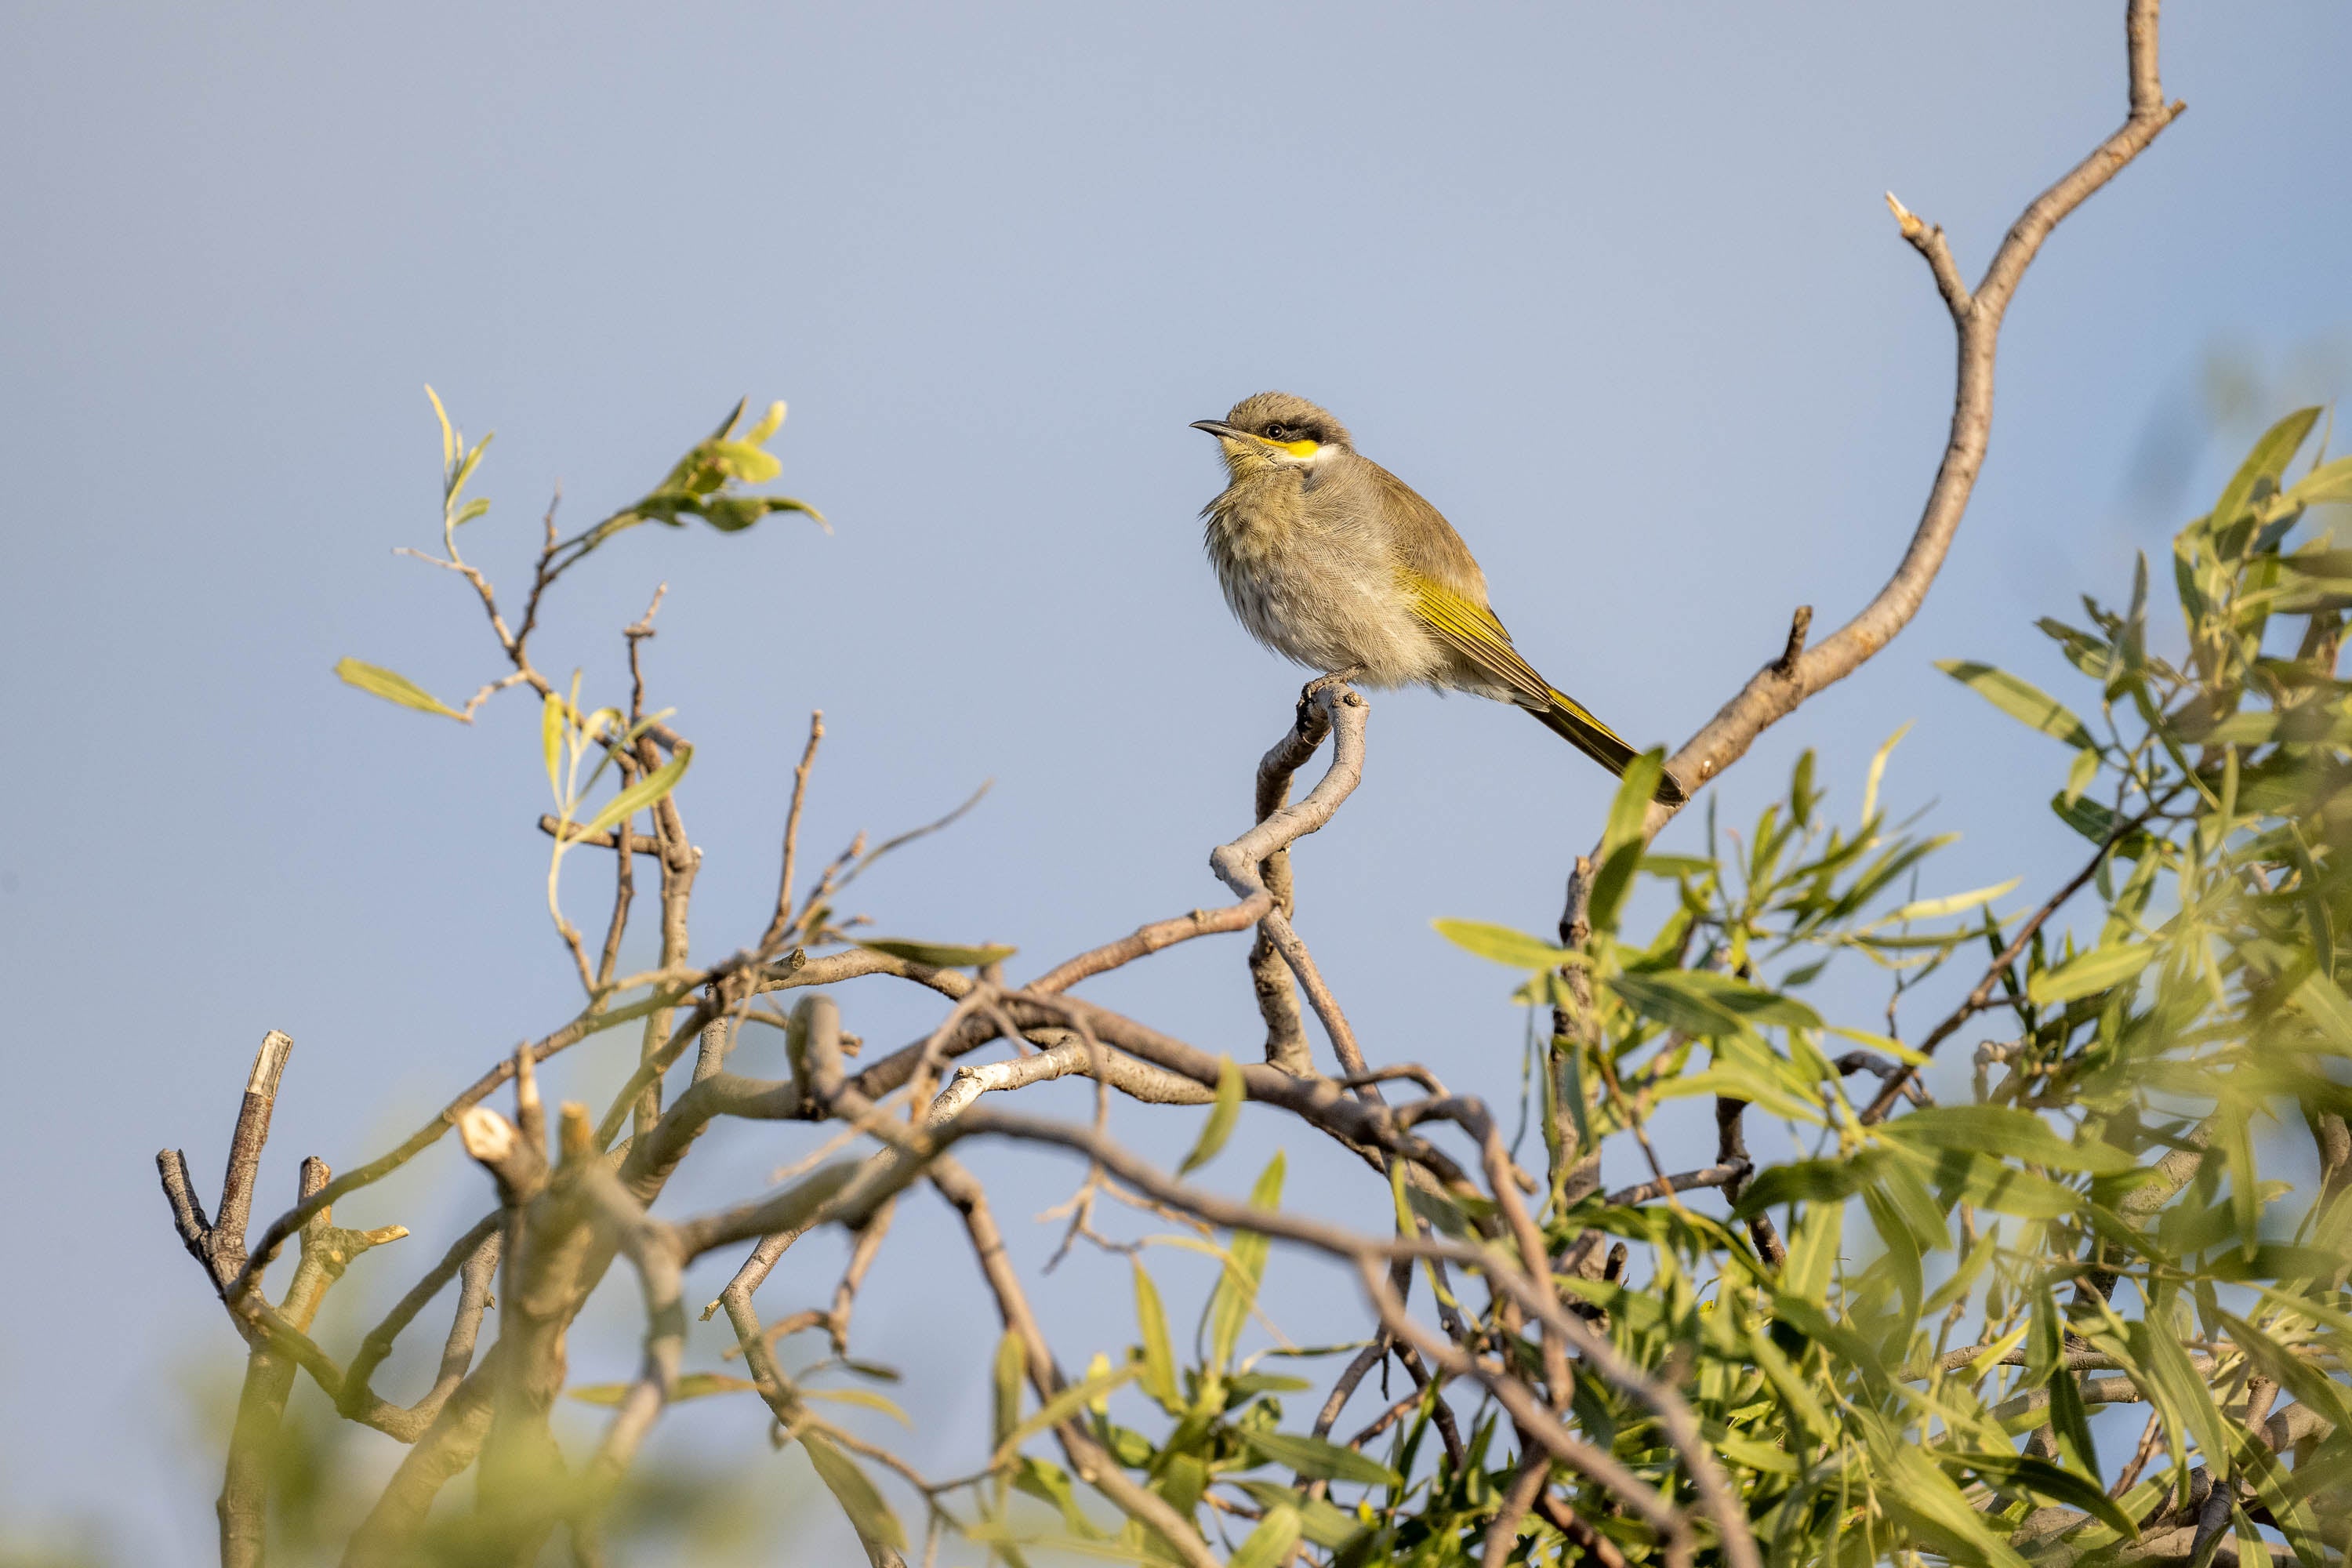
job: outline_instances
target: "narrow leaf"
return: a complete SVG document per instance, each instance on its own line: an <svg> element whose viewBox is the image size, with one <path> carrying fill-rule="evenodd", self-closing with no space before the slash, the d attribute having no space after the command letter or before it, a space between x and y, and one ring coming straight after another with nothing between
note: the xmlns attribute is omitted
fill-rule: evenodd
<svg viewBox="0 0 2352 1568"><path fill-rule="evenodd" d="M1017 948L1007 945L963 945L879 937L858 940L858 946L908 962L941 969L975 968L1004 961L1016 953Z"/></svg>
<svg viewBox="0 0 2352 1568"><path fill-rule="evenodd" d="M1288 1561L1302 1534L1303 1523L1299 1511L1286 1506L1270 1510L1228 1561L1228 1568L1275 1568Z"/></svg>
<svg viewBox="0 0 2352 1568"><path fill-rule="evenodd" d="M347 657L335 665L334 673L347 684L402 706L461 720L465 715L436 698L406 678L386 668Z"/></svg>
<svg viewBox="0 0 2352 1568"><path fill-rule="evenodd" d="M1139 1259L1134 1264L1134 1287L1142 1354L1139 1382L1145 1392L1164 1407L1174 1411L1180 1397L1172 1349L1164 1310L1155 1285Z"/></svg>
<svg viewBox="0 0 2352 1568"><path fill-rule="evenodd" d="M819 1477L835 1499L861 1538L902 1550L907 1544L906 1535L895 1514L856 1462L821 1433L803 1430L800 1440Z"/></svg>
<svg viewBox="0 0 2352 1568"><path fill-rule="evenodd" d="M669 761L656 771L614 796L582 829L583 834L596 834L656 805L671 792L686 773L692 758L693 747L682 743Z"/></svg>
<svg viewBox="0 0 2352 1568"><path fill-rule="evenodd" d="M2260 437L2222 492L2210 516L2215 528L2223 528L2235 521L2252 499L2254 490L2264 479L2275 484L2315 423L2322 410L2313 405L2289 414Z"/></svg>
<svg viewBox="0 0 2352 1568"><path fill-rule="evenodd" d="M2051 1005L2110 989L2135 978L2156 956L2157 949L2151 943L2137 942L2101 947L2081 953L2056 968L2033 974L2028 985L2028 998L2039 1005Z"/></svg>
<svg viewBox="0 0 2352 1568"><path fill-rule="evenodd" d="M2064 706L2032 684L1996 668L1965 660L1938 660L1937 667L1979 693L1996 707L2031 727L2082 748L2095 748L2096 743L2079 718Z"/></svg>
<svg viewBox="0 0 2352 1568"><path fill-rule="evenodd" d="M1178 1167L1179 1178L1207 1163L1223 1149L1235 1124L1244 1097L1244 1079L1240 1069L1229 1056L1220 1056L1219 1077L1213 1102L1196 1143Z"/></svg>
<svg viewBox="0 0 2352 1568"><path fill-rule="evenodd" d="M1967 1104L1923 1108L1887 1122L1882 1131L1897 1141L1927 1149L1983 1152L2031 1163L2111 1177L2137 1170L2137 1161L2121 1150L2105 1143L2074 1143L2063 1139L2040 1117L2018 1108L1986 1104Z"/></svg>
<svg viewBox="0 0 2352 1568"><path fill-rule="evenodd" d="M1432 922L1434 929L1450 942L1470 952L1515 970L1542 972L1559 965L1570 951L1531 935L1495 924L1439 918Z"/></svg>
<svg viewBox="0 0 2352 1568"><path fill-rule="evenodd" d="M1374 1486L1402 1487L1402 1479L1389 1468L1362 1454L1321 1438L1303 1435L1244 1430L1242 1436L1249 1447L1267 1461L1286 1467L1307 1479L1347 1481Z"/></svg>

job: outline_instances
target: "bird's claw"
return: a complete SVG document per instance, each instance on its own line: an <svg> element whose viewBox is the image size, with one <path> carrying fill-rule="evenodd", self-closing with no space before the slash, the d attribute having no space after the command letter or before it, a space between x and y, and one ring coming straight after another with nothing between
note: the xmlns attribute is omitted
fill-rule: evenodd
<svg viewBox="0 0 2352 1568"><path fill-rule="evenodd" d="M1322 694L1336 688L1342 689L1362 673L1362 666L1352 666L1344 669L1325 674L1307 682L1302 687L1297 706L1297 721L1303 731L1308 723L1310 716Z"/></svg>

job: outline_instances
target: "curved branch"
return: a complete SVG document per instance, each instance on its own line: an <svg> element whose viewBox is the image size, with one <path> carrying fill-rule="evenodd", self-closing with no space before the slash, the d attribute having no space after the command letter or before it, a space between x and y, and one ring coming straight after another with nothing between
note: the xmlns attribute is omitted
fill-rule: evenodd
<svg viewBox="0 0 2352 1568"><path fill-rule="evenodd" d="M2137 155L2186 106L2164 101L2158 67L2158 0L2130 0L2127 9L2128 113L2121 126L2028 206L2011 226L1973 292L1964 288L1939 226L1928 226L1888 197L1904 237L1927 258L1957 331L1957 383L1947 447L1911 542L1890 580L1860 613L1815 647L1766 666L1669 760L1668 768L1694 791L1739 759L1761 732L1819 691L1849 675L1892 640L1915 616L1943 563L1969 502L1988 447L1991 424L1996 350L2002 318L2028 266L2053 228ZM1673 816L1673 809L1653 803L1646 828L1653 835Z"/></svg>

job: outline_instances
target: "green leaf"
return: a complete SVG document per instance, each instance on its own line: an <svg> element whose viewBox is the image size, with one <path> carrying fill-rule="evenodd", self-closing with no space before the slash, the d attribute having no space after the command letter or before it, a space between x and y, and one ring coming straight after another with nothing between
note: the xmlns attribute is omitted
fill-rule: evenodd
<svg viewBox="0 0 2352 1568"><path fill-rule="evenodd" d="M478 466L493 437L486 436L460 458L455 471L447 479L446 493L452 498L461 490Z"/></svg>
<svg viewBox="0 0 2352 1568"><path fill-rule="evenodd" d="M1299 1511L1286 1506L1270 1510L1228 1561L1228 1568L1275 1568L1287 1562L1302 1533L1303 1522Z"/></svg>
<svg viewBox="0 0 2352 1568"><path fill-rule="evenodd" d="M2258 439L2224 489L2210 518L2217 530L2233 523L2251 502L2259 485L2266 479L2274 486L2317 420L2322 410L2315 406L2294 411L2275 424Z"/></svg>
<svg viewBox="0 0 2352 1568"><path fill-rule="evenodd" d="M2051 809L2066 824L2094 844L2105 845L2122 821L2107 807L2085 797L2068 802L2062 792L2050 797ZM2138 859L2145 854L2151 838L2143 827L2125 835L2115 846L2115 853L2125 859Z"/></svg>
<svg viewBox="0 0 2352 1568"><path fill-rule="evenodd" d="M2248 1321L2217 1308L2215 1315L2235 1342L2283 1388L2327 1421L2337 1433L2352 1428L2352 1409L2344 1397L2346 1391L2322 1370Z"/></svg>
<svg viewBox="0 0 2352 1568"><path fill-rule="evenodd" d="M907 1544L905 1533L892 1510L856 1462L819 1432L803 1430L799 1438L820 1479L830 1490L861 1538L903 1550Z"/></svg>
<svg viewBox="0 0 2352 1568"><path fill-rule="evenodd" d="M911 1430L915 1425L908 1413L895 1402L873 1391L856 1388L824 1389L801 1388L797 1392L800 1398L806 1401L826 1402L851 1405L879 1412Z"/></svg>
<svg viewBox="0 0 2352 1568"><path fill-rule="evenodd" d="M710 453L733 479L750 484L763 483L777 477L781 471L781 461L772 454L757 446L740 441L722 440L710 443Z"/></svg>
<svg viewBox="0 0 2352 1568"><path fill-rule="evenodd" d="M2027 987L2029 999L2038 1005L2051 1005L2111 989L2135 978L2156 957L2158 949L2151 943L2135 942L2099 947L2079 954L2056 968L2033 974Z"/></svg>
<svg viewBox="0 0 2352 1568"><path fill-rule="evenodd" d="M908 962L940 969L976 968L1004 961L1016 953L1017 948L1007 945L963 945L888 938L860 939L856 945Z"/></svg>
<svg viewBox="0 0 2352 1568"><path fill-rule="evenodd" d="M2296 505L2352 502L2352 457L2346 457L2320 465L2284 492L2288 501Z"/></svg>
<svg viewBox="0 0 2352 1568"><path fill-rule="evenodd" d="M1000 1438L990 1468L1005 1463L1014 1449L1033 1436L1075 1418L1095 1402L1140 1373L1140 1363L1130 1363L1123 1366L1107 1367L1080 1382L1065 1386L1039 1408Z"/></svg>
<svg viewBox="0 0 2352 1568"><path fill-rule="evenodd" d="M2290 998L2296 1012L2307 1020L2336 1054L2352 1058L2352 1003L2326 975L2316 972L2306 977Z"/></svg>
<svg viewBox="0 0 2352 1568"><path fill-rule="evenodd" d="M1265 1510L1287 1507L1301 1512L1305 1538L1327 1548L1341 1548L1365 1532L1366 1527L1354 1514L1319 1498L1309 1499L1293 1489L1267 1481L1239 1479L1232 1480Z"/></svg>
<svg viewBox="0 0 2352 1568"><path fill-rule="evenodd" d="M1009 1328L999 1341L992 1369L994 1440L1001 1445L1019 1425L1023 1383L1027 1372L1025 1346L1017 1332Z"/></svg>
<svg viewBox="0 0 2352 1568"><path fill-rule="evenodd" d="M443 469L445 476L452 470L457 459L457 437L437 393L427 384L425 389L436 415L442 440L443 457Z"/></svg>
<svg viewBox="0 0 2352 1568"><path fill-rule="evenodd" d="M451 527L461 526L485 514L490 509L491 503L488 500L478 498L467 502L450 520Z"/></svg>
<svg viewBox="0 0 2352 1568"><path fill-rule="evenodd" d="M744 433L742 440L754 447L763 447L779 430L786 416L787 405L783 401L773 401L751 429Z"/></svg>
<svg viewBox="0 0 2352 1568"><path fill-rule="evenodd" d="M2007 1490L2026 1490L2056 1504L2089 1512L2120 1534L2136 1540L2138 1531L2136 1522L2094 1482L2038 1458L2007 1452L1937 1451L1934 1457L1945 1465L1970 1469L1992 1485Z"/></svg>
<svg viewBox="0 0 2352 1568"><path fill-rule="evenodd" d="M1209 1301L1211 1333L1210 1368L1220 1374L1230 1366L1242 1328L1255 1304L1269 1247L1268 1238L1263 1233L1235 1230L1228 1252L1228 1260ZM1250 1207L1271 1211L1279 1207L1286 1170L1285 1155L1278 1150L1258 1178L1249 1197Z"/></svg>
<svg viewBox="0 0 2352 1568"><path fill-rule="evenodd" d="M2121 1175L2139 1169L2137 1162L2122 1150L2105 1143L2072 1143L2059 1137L2048 1123L2032 1112L2012 1107L1983 1103L1921 1108L1886 1122L1880 1131L1900 1142L1924 1149L1987 1153L2035 1164L2105 1176Z"/></svg>
<svg viewBox="0 0 2352 1568"><path fill-rule="evenodd" d="M2095 749L2096 742L2080 720L2066 707L2029 683L1996 668L1965 660L1938 660L1936 667L1969 687L1998 708L2032 728L2082 748Z"/></svg>
<svg viewBox="0 0 2352 1568"><path fill-rule="evenodd" d="M1862 822L1866 826L1874 822L1877 814L1879 794L1885 772L1894 749L1906 734L1912 722L1906 721L1894 731L1874 754L1867 772L1861 816Z"/></svg>
<svg viewBox="0 0 2352 1568"><path fill-rule="evenodd" d="M1968 1203L1979 1209L2027 1219L2053 1219L2069 1216L2084 1207L2084 1194L2047 1177L2007 1163L1989 1152L1947 1147L1937 1153L1934 1178L1945 1204Z"/></svg>
<svg viewBox="0 0 2352 1568"><path fill-rule="evenodd" d="M1622 900L1630 889L1647 841L1643 832L1649 808L1664 773L1664 750L1655 748L1634 758L1628 765L1614 797L1598 855L1588 900L1588 918L1593 931L1614 932Z"/></svg>
<svg viewBox="0 0 2352 1568"><path fill-rule="evenodd" d="M2070 764L2063 797L2070 805L2077 801L2096 779L2102 759L2098 751L2086 749L2078 752Z"/></svg>
<svg viewBox="0 0 2352 1568"><path fill-rule="evenodd" d="M1312 1436L1245 1430L1240 1434L1248 1446L1266 1461L1281 1465L1307 1479L1346 1481L1373 1486L1401 1487L1403 1479L1387 1467L1360 1453Z"/></svg>
<svg viewBox="0 0 2352 1568"><path fill-rule="evenodd" d="M1851 1157L1797 1161L1769 1167L1756 1176L1742 1192L1732 1215L1744 1220L1774 1206L1794 1202L1835 1203L1853 1195L1870 1181L1878 1160L1868 1152Z"/></svg>
<svg viewBox="0 0 2352 1568"><path fill-rule="evenodd" d="M1234 1127L1244 1098L1244 1084L1241 1070L1229 1056L1220 1056L1218 1083L1212 1107L1195 1145L1179 1166L1176 1174L1181 1177L1207 1163L1222 1150Z"/></svg>
<svg viewBox="0 0 2352 1568"><path fill-rule="evenodd" d="M2024 1560L2000 1538L1922 1448L1895 1443L1873 1456L1880 1460L1883 1473L1876 1478L1880 1500L1891 1515L1924 1535L1943 1552L1959 1561L1990 1565L1994 1568L2026 1568Z"/></svg>
<svg viewBox="0 0 2352 1568"><path fill-rule="evenodd" d="M1840 1429L1802 1377L1772 1342L1769 1331L1759 1329L1748 1336L1748 1350L1784 1406L1817 1444L1824 1447L1837 1441Z"/></svg>
<svg viewBox="0 0 2352 1568"><path fill-rule="evenodd" d="M1821 1017L1807 1005L1727 975L1695 970L1665 970L1639 974L1624 973L1610 977L1607 984L1635 1010L1668 1026L1704 1039L1739 1032L1754 1025L1775 1024L1801 1028L1820 1028Z"/></svg>
<svg viewBox="0 0 2352 1568"><path fill-rule="evenodd" d="M727 1393L754 1391L757 1385L751 1380L715 1373L696 1373L680 1375L668 1399L670 1404ZM580 1386L567 1391L569 1398L580 1403L605 1406L617 1405L636 1384L630 1382Z"/></svg>
<svg viewBox="0 0 2352 1568"><path fill-rule="evenodd" d="M738 532L749 528L767 516L779 511L798 511L824 527L825 520L812 505L788 497L721 495L706 498L693 506L680 508L699 514L708 523L724 532Z"/></svg>
<svg viewBox="0 0 2352 1568"><path fill-rule="evenodd" d="M1173 1355L1164 1309L1154 1283L1139 1258L1134 1263L1134 1289L1142 1353L1139 1384L1150 1396L1172 1412L1179 1405L1180 1394Z"/></svg>
<svg viewBox="0 0 2352 1568"><path fill-rule="evenodd" d="M2227 1467L2231 1450L2221 1417L2211 1394L2167 1323L2153 1324L2143 1320L2127 1325L2132 1357L2144 1368L2177 1411L2210 1466ZM2153 1307L2151 1312L2168 1320L2168 1305L2160 1311Z"/></svg>
<svg viewBox="0 0 2352 1568"><path fill-rule="evenodd" d="M402 706L422 711L463 720L463 713L436 699L406 678L386 668L347 657L335 664L334 674L347 684Z"/></svg>
<svg viewBox="0 0 2352 1568"><path fill-rule="evenodd" d="M1513 969L1527 972L1542 972L1559 965L1569 954L1569 951L1531 935L1496 924L1440 918L1432 922L1433 928L1449 941L1470 952Z"/></svg>
<svg viewBox="0 0 2352 1568"><path fill-rule="evenodd" d="M617 793L582 829L583 834L594 835L657 804L673 790L685 774L692 760L693 747L681 743L670 761L631 786Z"/></svg>
<svg viewBox="0 0 2352 1568"><path fill-rule="evenodd" d="M551 691L542 704L541 737L545 765L551 788L561 805L562 791L559 763L568 706L562 698Z"/></svg>
<svg viewBox="0 0 2352 1568"><path fill-rule="evenodd" d="M1414 1215L1425 1221L1438 1233L1456 1241L1474 1241L1475 1232L1462 1206L1450 1195L1428 1191L1417 1185L1408 1185L1405 1189L1406 1203Z"/></svg>
<svg viewBox="0 0 2352 1568"><path fill-rule="evenodd" d="M1874 924L1893 924L1914 921L1937 918L1984 904L2004 896L2021 885L2022 878L2012 878L2001 883L1961 893L1909 902L1878 918Z"/></svg>

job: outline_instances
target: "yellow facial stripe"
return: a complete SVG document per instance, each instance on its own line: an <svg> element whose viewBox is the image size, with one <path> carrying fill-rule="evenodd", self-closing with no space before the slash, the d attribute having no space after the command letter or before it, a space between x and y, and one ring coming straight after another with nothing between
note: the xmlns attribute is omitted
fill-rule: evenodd
<svg viewBox="0 0 2352 1568"><path fill-rule="evenodd" d="M1296 458L1304 458L1313 456L1319 448L1319 443L1312 439L1301 439L1297 441L1269 443L1282 448Z"/></svg>

